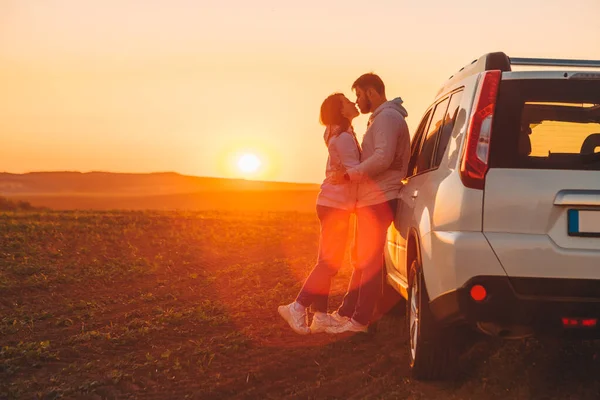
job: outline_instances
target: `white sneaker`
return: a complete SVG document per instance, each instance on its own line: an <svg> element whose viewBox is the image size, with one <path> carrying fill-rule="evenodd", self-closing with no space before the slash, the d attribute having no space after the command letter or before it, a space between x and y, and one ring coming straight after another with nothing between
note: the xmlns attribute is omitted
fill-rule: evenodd
<svg viewBox="0 0 600 400"><path fill-rule="evenodd" d="M352 319L350 319L345 322L326 328L327 333L335 334L347 332L359 332L364 333L368 332L368 325L363 325L359 323Z"/></svg>
<svg viewBox="0 0 600 400"><path fill-rule="evenodd" d="M351 319L350 317L343 316L338 313L338 311L334 311L334 312L330 314L331 318L337 322L339 324L345 323Z"/></svg>
<svg viewBox="0 0 600 400"><path fill-rule="evenodd" d="M334 318L332 314L323 313L319 312L314 314L310 328L311 333L320 333L325 332L328 327L335 326L338 322Z"/></svg>
<svg viewBox="0 0 600 400"><path fill-rule="evenodd" d="M278 312L282 317L289 325L295 332L301 335L305 335L310 334L310 330L307 324L307 317L306 308L299 306L301 305L296 306L296 301L287 305L281 306L278 307Z"/></svg>
<svg viewBox="0 0 600 400"><path fill-rule="evenodd" d="M333 327L343 324L351 319L350 317L346 317L339 314L338 311L334 311L334 312L330 314L320 313L315 313L312 322L310 326L311 333L317 333L326 332L326 328Z"/></svg>

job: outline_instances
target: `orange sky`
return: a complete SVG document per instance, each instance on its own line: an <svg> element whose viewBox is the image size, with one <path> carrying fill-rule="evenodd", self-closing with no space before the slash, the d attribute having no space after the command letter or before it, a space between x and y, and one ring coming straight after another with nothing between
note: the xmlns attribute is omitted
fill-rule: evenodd
<svg viewBox="0 0 600 400"><path fill-rule="evenodd" d="M389 1L302 1L122 0L87 1L69 0L1 0L0 11L0 171L19 172L46 170L111 171L134 172L169 171L205 176L241 177L235 166L241 153L257 153L264 165L253 178L282 181L319 182L323 176L326 153L318 120L319 103L331 92L342 91L354 100L349 86L363 72L374 71L385 80L389 97L402 96L409 113L408 124L412 131L442 82L471 60L489 51L503 51L512 56L583 58L600 59L599 0L575 0L568 3L554 0L507 0L492 8L489 2L471 0ZM361 136L367 119L363 115L354 126Z"/></svg>

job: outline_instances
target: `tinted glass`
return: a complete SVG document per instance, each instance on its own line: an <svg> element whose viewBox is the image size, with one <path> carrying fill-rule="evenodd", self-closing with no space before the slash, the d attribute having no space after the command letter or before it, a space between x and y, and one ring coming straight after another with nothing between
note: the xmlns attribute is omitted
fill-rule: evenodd
<svg viewBox="0 0 600 400"><path fill-rule="evenodd" d="M423 118L419 126L412 139L411 146L411 157L409 163L407 175L409 177L415 174L415 167L417 159L418 158L424 133L428 126L431 114L431 111L428 111Z"/></svg>
<svg viewBox="0 0 600 400"><path fill-rule="evenodd" d="M600 170L600 81L556 80L515 80L501 82L494 118L490 148L490 166L498 168L552 169L585 170Z"/></svg>
<svg viewBox="0 0 600 400"><path fill-rule="evenodd" d="M445 115L448 107L449 99L446 99L437 105L433 114L431 122L424 138L420 153L417 158L415 174L417 174L428 170L432 168L432 158L438 136L442 128Z"/></svg>
<svg viewBox="0 0 600 400"><path fill-rule="evenodd" d="M442 130L439 136L439 140L433 167L439 167L449 142L460 108L463 91L452 94L448 109L445 116Z"/></svg>

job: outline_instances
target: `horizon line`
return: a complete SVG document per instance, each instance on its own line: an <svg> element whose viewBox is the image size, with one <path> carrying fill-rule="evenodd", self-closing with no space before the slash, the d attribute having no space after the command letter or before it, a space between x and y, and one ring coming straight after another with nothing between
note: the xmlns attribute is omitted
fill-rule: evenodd
<svg viewBox="0 0 600 400"><path fill-rule="evenodd" d="M201 175L191 175L173 171L134 172L91 170L86 171L74 170L38 170L23 172L10 172L5 170L0 172L0 174L19 175L55 173L91 174L95 173L102 174L138 175L149 175L172 174L187 177L217 179L221 179L235 181L259 182L270 183L293 184L319 185L321 182L293 181L283 181L273 180L257 179L238 177L209 176Z"/></svg>

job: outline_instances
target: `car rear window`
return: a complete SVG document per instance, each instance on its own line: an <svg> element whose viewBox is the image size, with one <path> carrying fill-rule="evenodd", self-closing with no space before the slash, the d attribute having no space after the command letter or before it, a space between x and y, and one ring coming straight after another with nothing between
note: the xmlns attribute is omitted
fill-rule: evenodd
<svg viewBox="0 0 600 400"><path fill-rule="evenodd" d="M490 166L499 168L590 170L600 170L600 82L579 80L540 80L503 80L500 85L491 140Z"/></svg>

